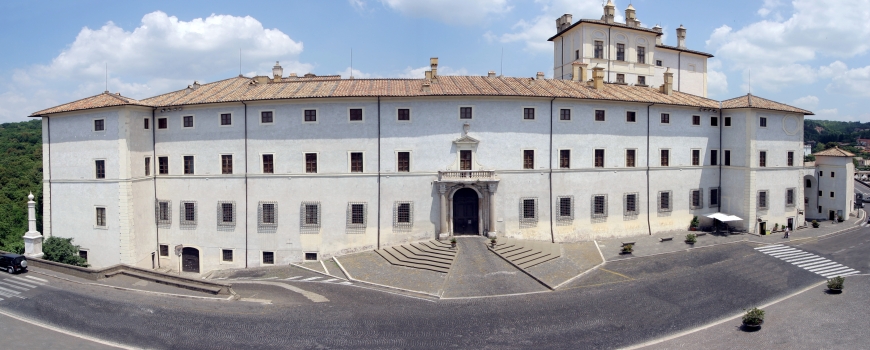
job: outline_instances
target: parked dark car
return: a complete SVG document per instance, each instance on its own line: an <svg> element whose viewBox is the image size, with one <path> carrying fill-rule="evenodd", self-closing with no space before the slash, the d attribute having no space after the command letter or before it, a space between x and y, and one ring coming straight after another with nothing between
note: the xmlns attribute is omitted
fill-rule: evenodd
<svg viewBox="0 0 870 350"><path fill-rule="evenodd" d="M22 255L14 254L2 254L0 257L0 269L5 270L9 273L12 274L24 271L26 271L28 266L26 257Z"/></svg>

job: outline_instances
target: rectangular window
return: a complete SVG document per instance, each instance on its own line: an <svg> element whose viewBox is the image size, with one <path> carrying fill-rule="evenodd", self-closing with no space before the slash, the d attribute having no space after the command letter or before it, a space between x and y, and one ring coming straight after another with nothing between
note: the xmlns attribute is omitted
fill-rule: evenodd
<svg viewBox="0 0 870 350"><path fill-rule="evenodd" d="M786 189L786 197L785 204L786 202L786 207L794 207L795 205L795 189L793 188L790 188Z"/></svg>
<svg viewBox="0 0 870 350"><path fill-rule="evenodd" d="M105 178L105 160L96 160L95 162L96 174L95 174L97 179L101 179Z"/></svg>
<svg viewBox="0 0 870 350"><path fill-rule="evenodd" d="M628 122L632 123L636 122L636 112L632 111L627 111L626 114L626 122Z"/></svg>
<svg viewBox="0 0 870 350"><path fill-rule="evenodd" d="M263 124L269 124L273 123L273 112L271 111L262 111L261 114L261 118L260 122Z"/></svg>
<svg viewBox="0 0 870 350"><path fill-rule="evenodd" d="M724 126L729 127L731 126L731 117L724 117Z"/></svg>
<svg viewBox="0 0 870 350"><path fill-rule="evenodd" d="M523 119L526 120L534 120L535 118L535 109L533 108L524 108L523 115Z"/></svg>
<svg viewBox="0 0 870 350"><path fill-rule="evenodd" d="M711 166L715 166L718 165L718 150L711 150L710 153L710 164Z"/></svg>
<svg viewBox="0 0 870 350"><path fill-rule="evenodd" d="M664 124L669 124L669 114L667 113L662 113L661 116L661 123Z"/></svg>
<svg viewBox="0 0 870 350"><path fill-rule="evenodd" d="M160 201L158 200L156 204L155 213L155 217L158 227L165 228L171 225L171 201Z"/></svg>
<svg viewBox="0 0 870 350"><path fill-rule="evenodd" d="M363 121L363 110L360 108L354 108L349 110L349 121Z"/></svg>
<svg viewBox="0 0 870 350"><path fill-rule="evenodd" d="M723 163L724 166L731 166L731 151L729 150L725 150L723 156L724 156Z"/></svg>
<svg viewBox="0 0 870 350"><path fill-rule="evenodd" d="M410 152L397 152L397 171L400 172L409 172L410 170Z"/></svg>
<svg viewBox="0 0 870 350"><path fill-rule="evenodd" d="M354 225L365 225L365 204L350 204L350 223Z"/></svg>
<svg viewBox="0 0 870 350"><path fill-rule="evenodd" d="M575 50L575 60L578 60L580 57L580 50Z"/></svg>
<svg viewBox="0 0 870 350"><path fill-rule="evenodd" d="M94 131L104 131L105 129L105 120L103 119L97 119L95 120L94 121Z"/></svg>
<svg viewBox="0 0 870 350"><path fill-rule="evenodd" d="M187 128L191 128L194 126L193 122L194 124L193 116L183 116L183 127Z"/></svg>
<svg viewBox="0 0 870 350"><path fill-rule="evenodd" d="M162 245L159 245L159 255L168 257L169 255L169 246L164 244L160 244Z"/></svg>
<svg viewBox="0 0 870 350"><path fill-rule="evenodd" d="M410 109L402 108L404 109L398 109L397 114L397 120L402 121L410 121Z"/></svg>
<svg viewBox="0 0 870 350"><path fill-rule="evenodd" d="M225 114L220 114L220 125L225 126L233 125L232 124L232 115L228 113L223 113Z"/></svg>
<svg viewBox="0 0 870 350"><path fill-rule="evenodd" d="M595 121L605 121L605 111L603 110L595 110Z"/></svg>
<svg viewBox="0 0 870 350"><path fill-rule="evenodd" d="M194 157L192 156L183 156L183 166L184 174L194 174Z"/></svg>
<svg viewBox="0 0 870 350"><path fill-rule="evenodd" d="M699 209L703 208L703 204L702 193L701 189L692 189L694 190L690 190L690 209Z"/></svg>
<svg viewBox="0 0 870 350"><path fill-rule="evenodd" d="M569 109L560 109L560 120L566 121L571 120L571 110Z"/></svg>
<svg viewBox="0 0 870 350"><path fill-rule="evenodd" d="M701 122L700 123L701 117L697 115L693 115L692 118L692 125L700 126Z"/></svg>
<svg viewBox="0 0 870 350"><path fill-rule="evenodd" d="M719 188L711 188L710 191L710 207L718 207L719 205Z"/></svg>
<svg viewBox="0 0 870 350"><path fill-rule="evenodd" d="M760 191L758 192L757 203L758 209L767 209L768 205L767 195L767 191Z"/></svg>
<svg viewBox="0 0 870 350"><path fill-rule="evenodd" d="M314 252L305 252L304 255L304 260L307 261L317 261L318 259L318 253Z"/></svg>
<svg viewBox="0 0 870 350"><path fill-rule="evenodd" d="M760 151L759 154L759 167L766 167L766 151Z"/></svg>
<svg viewBox="0 0 870 350"><path fill-rule="evenodd" d="M570 150L560 150L559 153L560 158L559 160L560 168L565 169L571 168L570 167Z"/></svg>
<svg viewBox="0 0 870 350"><path fill-rule="evenodd" d="M101 227L105 227L106 225L106 209L101 207L97 207L99 208L96 208L96 226Z"/></svg>
<svg viewBox="0 0 870 350"><path fill-rule="evenodd" d="M636 167L636 155L637 151L634 149L627 149L626 152L626 162L625 166L628 167Z"/></svg>
<svg viewBox="0 0 870 350"><path fill-rule="evenodd" d="M835 198L835 192L831 191L830 194L830 198Z"/></svg>
<svg viewBox="0 0 870 350"><path fill-rule="evenodd" d="M646 85L646 81L645 76L638 76L637 79L637 85Z"/></svg>
<svg viewBox="0 0 870 350"><path fill-rule="evenodd" d="M145 176L150 176L151 170L151 158L149 157L145 157Z"/></svg>
<svg viewBox="0 0 870 350"><path fill-rule="evenodd" d="M167 118L158 118L158 129L167 129L168 127L168 125Z"/></svg>
<svg viewBox="0 0 870 350"><path fill-rule="evenodd" d="M223 249L222 252L222 261L227 262L232 262L233 260L233 250L229 249Z"/></svg>
<svg viewBox="0 0 870 350"><path fill-rule="evenodd" d="M661 67L663 66L663 61L661 60L656 60L656 66Z"/></svg>
<svg viewBox="0 0 870 350"><path fill-rule="evenodd" d="M363 172L363 153L361 152L352 152L350 155L350 168L351 172L355 172L359 173Z"/></svg>
<svg viewBox="0 0 870 350"><path fill-rule="evenodd" d="M823 195L823 191L819 190L818 192L818 196L822 196Z"/></svg>
<svg viewBox="0 0 870 350"><path fill-rule="evenodd" d="M407 224L411 223L411 203L398 203L396 211L396 222L400 224Z"/></svg>
<svg viewBox="0 0 870 350"><path fill-rule="evenodd" d="M317 111L312 109L310 110L304 110L304 121L307 122L316 122L317 120Z"/></svg>
<svg viewBox="0 0 870 350"><path fill-rule="evenodd" d="M169 173L168 168L169 164L168 161L168 157L158 157L158 173L162 175L165 175Z"/></svg>
<svg viewBox="0 0 870 350"><path fill-rule="evenodd" d="M263 264L269 265L274 264L274 252L268 252L264 251L263 253L262 251L262 260Z"/></svg>
<svg viewBox="0 0 870 350"><path fill-rule="evenodd" d="M668 212L672 211L671 200L671 191L659 191L659 198L658 202L659 208L658 208L660 212Z"/></svg>
<svg viewBox="0 0 870 350"><path fill-rule="evenodd" d="M638 47L637 48L637 63L641 63L644 64L645 62L645 47L640 46Z"/></svg>
<svg viewBox="0 0 870 350"><path fill-rule="evenodd" d="M472 154L471 150L460 150L459 155L460 159L459 160L460 169L458 170L472 170Z"/></svg>
<svg viewBox="0 0 870 350"><path fill-rule="evenodd" d="M830 175L831 178L835 177L835 172L832 171Z"/></svg>
<svg viewBox="0 0 870 350"><path fill-rule="evenodd" d="M660 166L664 167L669 166L669 150L660 150Z"/></svg>
<svg viewBox="0 0 870 350"><path fill-rule="evenodd" d="M711 119L711 126L715 126L714 127L718 126L718 117L714 116L712 116Z"/></svg>
<svg viewBox="0 0 870 350"><path fill-rule="evenodd" d="M767 118L765 117L760 117L759 120L759 126L762 127L767 127Z"/></svg>
<svg viewBox="0 0 870 350"><path fill-rule="evenodd" d="M472 107L460 107L460 119L471 119L473 118L472 113Z"/></svg>
<svg viewBox="0 0 870 350"><path fill-rule="evenodd" d="M274 225L276 224L276 205L273 203L261 203L261 224Z"/></svg>
<svg viewBox="0 0 870 350"><path fill-rule="evenodd" d="M196 219L195 202L182 202L182 209L183 210L182 217L182 223L196 223Z"/></svg>
<svg viewBox="0 0 870 350"><path fill-rule="evenodd" d="M594 58L598 59L602 59L604 58L603 51L604 51L603 46L603 41L594 41Z"/></svg>
<svg viewBox="0 0 870 350"><path fill-rule="evenodd" d="M315 153L306 153L305 156L305 172L308 173L317 173L317 154Z"/></svg>
<svg viewBox="0 0 870 350"><path fill-rule="evenodd" d="M787 166L794 166L794 152L792 151L788 151L787 154Z"/></svg>
<svg viewBox="0 0 870 350"><path fill-rule="evenodd" d="M623 74L617 74L617 83L625 83L625 75Z"/></svg>
<svg viewBox="0 0 870 350"><path fill-rule="evenodd" d="M572 207L573 197L558 197L559 202L558 207L560 217L573 217L573 205Z"/></svg>
<svg viewBox="0 0 870 350"><path fill-rule="evenodd" d="M607 216L607 204L606 195L593 195L592 200L592 218L603 218Z"/></svg>
<svg viewBox="0 0 870 350"><path fill-rule="evenodd" d="M233 202L224 202L220 204L220 220L219 224L223 225L230 224L235 224L235 210Z"/></svg>
<svg viewBox="0 0 870 350"><path fill-rule="evenodd" d="M232 174L233 172L233 166L232 155L221 155L222 174Z"/></svg>
<svg viewBox="0 0 870 350"><path fill-rule="evenodd" d="M700 150L694 149L696 150L691 150L691 157L692 165L695 166L699 166L700 164Z"/></svg>
<svg viewBox="0 0 870 350"><path fill-rule="evenodd" d="M534 169L534 150L524 150L523 153L523 169Z"/></svg>
<svg viewBox="0 0 870 350"><path fill-rule="evenodd" d="M150 129L150 119L146 118L144 120L144 129Z"/></svg>
<svg viewBox="0 0 870 350"><path fill-rule="evenodd" d="M320 223L320 204L307 202L302 204L303 210L303 226L315 226L319 227Z"/></svg>
<svg viewBox="0 0 870 350"><path fill-rule="evenodd" d="M637 216L639 212L638 209L638 193L628 193L624 195L624 216Z"/></svg>
<svg viewBox="0 0 870 350"><path fill-rule="evenodd" d="M617 44L617 60L620 61L625 61L625 45L623 44Z"/></svg>
<svg viewBox="0 0 870 350"><path fill-rule="evenodd" d="M603 168L605 164L605 150L603 149L595 149L594 152L594 167L599 168Z"/></svg>
<svg viewBox="0 0 870 350"><path fill-rule="evenodd" d="M537 219L536 201L535 199L523 199L522 204L522 219Z"/></svg>
<svg viewBox="0 0 870 350"><path fill-rule="evenodd" d="M86 250L79 250L78 254L80 258L84 259L86 262L88 258L88 251Z"/></svg>
<svg viewBox="0 0 870 350"><path fill-rule="evenodd" d="M269 174L274 173L274 156L271 154L263 154L262 157L262 163L263 173Z"/></svg>

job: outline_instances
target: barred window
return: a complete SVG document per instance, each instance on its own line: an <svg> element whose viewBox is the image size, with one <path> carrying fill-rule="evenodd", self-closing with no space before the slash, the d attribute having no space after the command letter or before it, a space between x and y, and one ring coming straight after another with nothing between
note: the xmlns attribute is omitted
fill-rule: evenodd
<svg viewBox="0 0 870 350"><path fill-rule="evenodd" d="M307 122L316 122L317 120L317 111L312 109L310 110L304 110L304 121Z"/></svg>
<svg viewBox="0 0 870 350"><path fill-rule="evenodd" d="M159 255L162 257L168 257L169 255L169 246L165 244L161 244L160 246L159 244Z"/></svg>
<svg viewBox="0 0 870 350"><path fill-rule="evenodd" d="M363 119L363 110L360 108L354 108L349 110L349 121L362 121Z"/></svg>
<svg viewBox="0 0 870 350"><path fill-rule="evenodd" d="M97 207L96 210L96 226L101 227L105 227L106 225L106 209L102 207Z"/></svg>
<svg viewBox="0 0 870 350"><path fill-rule="evenodd" d="M194 174L194 157L192 156L183 156L183 160L184 174Z"/></svg>
<svg viewBox="0 0 870 350"><path fill-rule="evenodd" d="M278 221L278 207L277 202L271 201L262 201L258 203L258 232L265 233L272 233L276 232Z"/></svg>
<svg viewBox="0 0 870 350"><path fill-rule="evenodd" d="M269 265L274 264L274 252L269 252L265 251L263 252L262 253L262 262L263 264L267 264Z"/></svg>
<svg viewBox="0 0 870 350"><path fill-rule="evenodd" d="M301 223L302 227L313 227L320 228L320 202L302 202L300 209L301 213L302 222Z"/></svg>
<svg viewBox="0 0 870 350"><path fill-rule="evenodd" d="M692 118L692 125L700 126L700 116L696 115L693 115Z"/></svg>
<svg viewBox="0 0 870 350"><path fill-rule="evenodd" d="M533 108L524 108L524 119L527 120L534 120L535 118L535 109Z"/></svg>
<svg viewBox="0 0 870 350"><path fill-rule="evenodd" d="M520 221L519 219L520 228L527 228L536 226L538 221L538 213L537 198L523 198L520 200L519 213Z"/></svg>
<svg viewBox="0 0 870 350"><path fill-rule="evenodd" d="M626 122L628 122L632 123L636 122L636 112L634 111L627 111L626 114ZM639 78L641 78L640 76Z"/></svg>
<svg viewBox="0 0 870 350"><path fill-rule="evenodd" d="M349 202L347 208L347 222L346 224L348 233L363 233L367 225L367 205L363 202Z"/></svg>
<svg viewBox="0 0 870 350"><path fill-rule="evenodd" d="M660 191L658 194L658 212L671 212L672 210L671 195L671 191Z"/></svg>
<svg viewBox="0 0 870 350"><path fill-rule="evenodd" d="M603 194L592 195L592 218L603 218L607 217L607 195Z"/></svg>
<svg viewBox="0 0 870 350"><path fill-rule="evenodd" d="M224 229L230 228L230 229L234 227L236 223L236 218L235 201L219 201L217 207L217 225L219 230Z"/></svg>
<svg viewBox="0 0 870 350"><path fill-rule="evenodd" d="M559 165L560 163L560 168L566 169L570 168L570 150L560 150L559 152L560 156Z"/></svg>
<svg viewBox="0 0 870 350"><path fill-rule="evenodd" d="M158 157L158 170L159 174L164 175L169 173L168 170L169 163L168 161L168 157Z"/></svg>
<svg viewBox="0 0 870 350"><path fill-rule="evenodd" d="M145 176L150 176L151 170L151 158L149 157L145 157Z"/></svg>
<svg viewBox="0 0 870 350"><path fill-rule="evenodd" d="M699 166L700 164L700 150L695 149L691 151L692 153L692 165L695 166Z"/></svg>
<svg viewBox="0 0 870 350"><path fill-rule="evenodd" d="M600 168L604 167L605 161L605 150L603 149L595 149L594 152L594 167L599 168Z"/></svg>
<svg viewBox="0 0 870 350"><path fill-rule="evenodd" d="M718 187L714 188L710 188L710 207L717 207L719 206L720 198L720 192Z"/></svg>
<svg viewBox="0 0 870 350"><path fill-rule="evenodd" d="M566 121L571 120L571 110L569 109L560 109L560 120Z"/></svg>
<svg viewBox="0 0 870 350"><path fill-rule="evenodd" d="M460 107L460 119L472 119L472 107Z"/></svg>
<svg viewBox="0 0 870 350"><path fill-rule="evenodd" d="M95 163L96 173L95 175L97 179L104 179L105 177L105 160L96 160Z"/></svg>
<svg viewBox="0 0 870 350"><path fill-rule="evenodd" d="M534 150L524 150L523 153L523 169L534 169Z"/></svg>
<svg viewBox="0 0 870 350"><path fill-rule="evenodd" d="M220 115L220 125L224 126L228 126L232 124L232 115L228 113L225 113Z"/></svg>
<svg viewBox="0 0 870 350"><path fill-rule="evenodd" d="M636 150L634 149L630 149L626 150L626 162L625 166L628 167L636 167Z"/></svg>
<svg viewBox="0 0 870 350"><path fill-rule="evenodd" d="M350 168L351 172L359 172L359 173L363 172L363 153L361 152L352 152L350 155L350 162L351 160Z"/></svg>
<svg viewBox="0 0 870 350"><path fill-rule="evenodd" d="M702 191L701 189L694 189L690 190L690 209L699 209L703 208L703 204Z"/></svg>
<svg viewBox="0 0 870 350"><path fill-rule="evenodd" d="M639 212L638 205L638 193L625 193L624 196L624 216L628 217L633 216L637 216Z"/></svg>
<svg viewBox="0 0 870 350"><path fill-rule="evenodd" d="M768 202L767 198L768 192L766 191L759 191L757 197L757 205L758 209L767 209L768 207Z"/></svg>
<svg viewBox="0 0 870 350"><path fill-rule="evenodd" d="M664 124L669 124L669 113L662 113L661 116L661 123Z"/></svg>
<svg viewBox="0 0 870 350"><path fill-rule="evenodd" d="M262 111L261 114L261 122L262 124L266 124L273 123L273 112L271 111Z"/></svg>
<svg viewBox="0 0 870 350"><path fill-rule="evenodd" d="M786 200L785 198L786 207L794 207L795 205L795 188L787 188L786 191Z"/></svg>
<svg viewBox="0 0 870 350"><path fill-rule="evenodd" d="M104 131L105 129L105 120L103 119L97 119L95 120L94 121L94 131Z"/></svg>
<svg viewBox="0 0 870 350"><path fill-rule="evenodd" d="M660 150L660 165L664 167L669 166L669 150L663 149L664 150Z"/></svg>
<svg viewBox="0 0 870 350"><path fill-rule="evenodd" d="M262 155L262 159L263 173L269 174L274 173L274 156L271 154L264 154Z"/></svg>
<svg viewBox="0 0 870 350"><path fill-rule="evenodd" d="M192 128L194 120L193 121L193 116L183 116L183 127L188 128Z"/></svg>
<svg viewBox="0 0 870 350"><path fill-rule="evenodd" d="M401 231L408 231L412 228L413 224L413 202L394 202L393 217L393 226L394 230Z"/></svg>
<svg viewBox="0 0 870 350"><path fill-rule="evenodd" d="M557 209L558 207L557 223L570 223L574 218L574 206L573 204L574 200L574 196L561 196L557 198Z"/></svg>
<svg viewBox="0 0 870 350"><path fill-rule="evenodd" d="M410 152L397 152L397 171L400 172L409 172L410 168Z"/></svg>
<svg viewBox="0 0 870 350"><path fill-rule="evenodd" d="M233 260L233 250L229 249L223 249L222 252L222 261L227 262L232 262Z"/></svg>
<svg viewBox="0 0 870 350"><path fill-rule="evenodd" d="M306 153L305 156L305 167L306 173L317 173L317 154L315 153Z"/></svg>
<svg viewBox="0 0 870 350"><path fill-rule="evenodd" d="M595 121L605 121L606 118L604 110L595 110Z"/></svg>
<svg viewBox="0 0 870 350"><path fill-rule="evenodd" d="M223 174L232 174L233 172L233 168L232 155L221 155L222 173Z"/></svg>
<svg viewBox="0 0 870 350"><path fill-rule="evenodd" d="M183 228L188 228L195 227L197 223L197 218L196 201L182 201L180 208L180 226Z"/></svg>
<svg viewBox="0 0 870 350"><path fill-rule="evenodd" d="M410 121L410 109L404 108L397 110L397 120L402 121Z"/></svg>
<svg viewBox="0 0 870 350"><path fill-rule="evenodd" d="M759 167L766 167L766 151L760 151L759 154Z"/></svg>
<svg viewBox="0 0 870 350"><path fill-rule="evenodd" d="M171 202L158 200L155 206L155 217L158 227L163 228L168 228L171 224Z"/></svg>

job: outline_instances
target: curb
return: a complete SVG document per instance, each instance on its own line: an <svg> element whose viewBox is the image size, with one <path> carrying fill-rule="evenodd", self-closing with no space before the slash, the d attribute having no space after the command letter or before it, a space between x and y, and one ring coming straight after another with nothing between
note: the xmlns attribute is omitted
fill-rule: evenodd
<svg viewBox="0 0 870 350"><path fill-rule="evenodd" d="M556 288L552 287L523 268L520 267L512 262L506 258L497 253L492 249L488 245L486 248L491 252L510 264L517 269L521 271L536 281L550 290L550 291L554 291Z"/></svg>
<svg viewBox="0 0 870 350"><path fill-rule="evenodd" d="M73 283L84 285L89 285L102 287L106 287L118 290L127 291L140 292L164 296L168 296L181 298L202 300L223 301L230 301L237 300L237 294L233 291L231 287L229 289L231 293L230 297L224 298L205 297L199 296L193 296L177 294L161 292L150 291L114 286L96 283L84 282L77 281L39 271L30 271L32 272L62 280Z"/></svg>

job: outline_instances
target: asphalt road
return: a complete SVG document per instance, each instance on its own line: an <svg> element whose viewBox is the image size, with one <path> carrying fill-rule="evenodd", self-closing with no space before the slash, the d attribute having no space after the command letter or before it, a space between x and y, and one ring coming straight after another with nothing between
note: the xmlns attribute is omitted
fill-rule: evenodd
<svg viewBox="0 0 870 350"><path fill-rule="evenodd" d="M735 243L672 254L623 260L606 264L604 268L575 281L560 291L507 297L430 301L351 286L322 283L288 283L310 295L318 295L328 300L317 302L296 292L273 285L240 285L238 291L246 298L284 299L271 305L249 302L205 301L155 296L52 280L46 285L27 291L25 299L14 298L0 301L0 309L46 324L91 336L136 347L202 349L260 348L523 348L536 347L559 348L617 348L650 340L707 323L740 310L762 304L820 281L819 276L755 251L752 243Z"/></svg>

